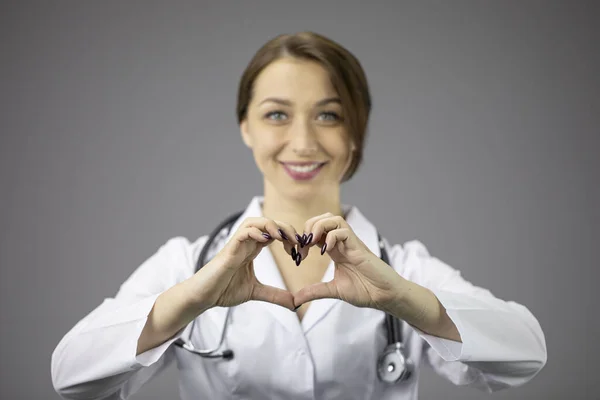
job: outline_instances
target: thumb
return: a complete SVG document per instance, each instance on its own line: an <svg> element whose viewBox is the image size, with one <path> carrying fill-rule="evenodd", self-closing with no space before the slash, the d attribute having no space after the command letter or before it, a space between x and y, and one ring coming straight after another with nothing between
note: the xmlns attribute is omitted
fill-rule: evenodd
<svg viewBox="0 0 600 400"><path fill-rule="evenodd" d="M336 288L332 280L328 282L322 282L307 286L298 291L294 296L293 300L296 307L313 300L325 298L339 298Z"/></svg>
<svg viewBox="0 0 600 400"><path fill-rule="evenodd" d="M250 299L254 300L267 302L281 306L290 310L294 310L294 297L289 291L259 283L254 285Z"/></svg>

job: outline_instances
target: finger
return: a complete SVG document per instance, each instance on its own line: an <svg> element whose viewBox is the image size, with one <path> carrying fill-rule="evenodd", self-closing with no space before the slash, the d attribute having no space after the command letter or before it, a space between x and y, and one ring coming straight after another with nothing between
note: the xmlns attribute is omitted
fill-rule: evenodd
<svg viewBox="0 0 600 400"><path fill-rule="evenodd" d="M279 225L274 221L270 219L266 218L257 218L251 222L253 227L254 226L268 233L272 237L282 241L285 234L283 235L281 234Z"/></svg>
<svg viewBox="0 0 600 400"><path fill-rule="evenodd" d="M298 246L298 253L300 253L300 261L301 261L307 258L311 251L309 250L313 247L318 246L320 250L319 242L314 240L314 235L313 233L309 233L306 240L306 241L307 242L302 244L304 245ZM323 234L323 240L325 236Z"/></svg>
<svg viewBox="0 0 600 400"><path fill-rule="evenodd" d="M256 227L246 227L241 229L236 237L239 242L244 242L250 240L267 245L271 243L274 239L267 233L262 231Z"/></svg>
<svg viewBox="0 0 600 400"><path fill-rule="evenodd" d="M301 260L305 259L308 256L310 248L318 245L320 249L323 245L326 234L329 230L333 230L343 226L347 226L346 222L341 216L337 216L331 213L327 213L310 219L305 226L305 229L309 232L299 251Z"/></svg>
<svg viewBox="0 0 600 400"><path fill-rule="evenodd" d="M303 261L308 257L309 247L304 247L298 246L293 250L293 254L292 258L298 267L299 266L300 266Z"/></svg>
<svg viewBox="0 0 600 400"><path fill-rule="evenodd" d="M253 288L251 296L251 300L263 301L282 306L290 310L294 310L294 297L289 291L274 287L257 283Z"/></svg>
<svg viewBox="0 0 600 400"><path fill-rule="evenodd" d="M286 241L283 241L282 244L286 253L291 256L293 255L293 253L292 249L296 248L295 247L294 245Z"/></svg>
<svg viewBox="0 0 600 400"><path fill-rule="evenodd" d="M319 243L323 241L328 233L329 232L339 229L346 228L349 226L341 216L334 216L328 218L317 221L312 228L313 240L315 243Z"/></svg>
<svg viewBox="0 0 600 400"><path fill-rule="evenodd" d="M322 254L325 252L329 252L333 249L340 243L345 242L343 243L349 244L350 240L353 237L351 229L341 228L328 232L326 236L324 245L322 248Z"/></svg>
<svg viewBox="0 0 600 400"><path fill-rule="evenodd" d="M291 255L292 253L292 248L296 245L300 245L300 237L294 227L291 225L282 221L277 220L273 221L278 225L278 233L281 240L287 253Z"/></svg>
<svg viewBox="0 0 600 400"><path fill-rule="evenodd" d="M299 254L300 263L307 258L308 254L309 254L310 246L298 246L297 251L300 255Z"/></svg>
<svg viewBox="0 0 600 400"><path fill-rule="evenodd" d="M308 238L313 231L313 227L315 223L323 219L334 217L334 214L333 214L329 212L328 213L322 214L311 218L306 221L304 227L304 231L306 234Z"/></svg>
<svg viewBox="0 0 600 400"><path fill-rule="evenodd" d="M293 297L294 303L297 307L313 300L327 298L339 298L336 288L332 281L327 282L321 282L311 285L305 287L299 290Z"/></svg>
<svg viewBox="0 0 600 400"><path fill-rule="evenodd" d="M243 226L250 227L256 227L263 231L269 233L273 237L283 242L287 240L293 244L300 244L300 237L292 226L281 221L276 221L262 217L249 217L244 220Z"/></svg>

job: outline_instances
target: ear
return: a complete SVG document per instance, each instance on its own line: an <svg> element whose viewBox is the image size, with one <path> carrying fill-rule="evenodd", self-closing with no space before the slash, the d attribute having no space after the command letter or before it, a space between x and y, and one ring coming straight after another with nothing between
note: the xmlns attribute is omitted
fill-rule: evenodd
<svg viewBox="0 0 600 400"><path fill-rule="evenodd" d="M252 148L252 143L251 136L248 131L248 123L246 119L244 119L240 124L240 130L242 138L245 144L248 148Z"/></svg>
<svg viewBox="0 0 600 400"><path fill-rule="evenodd" d="M346 173L350 167L354 158L354 153L357 149L356 145L355 145L354 141L350 141L350 152L348 156L348 159L342 174L339 180L341 182Z"/></svg>

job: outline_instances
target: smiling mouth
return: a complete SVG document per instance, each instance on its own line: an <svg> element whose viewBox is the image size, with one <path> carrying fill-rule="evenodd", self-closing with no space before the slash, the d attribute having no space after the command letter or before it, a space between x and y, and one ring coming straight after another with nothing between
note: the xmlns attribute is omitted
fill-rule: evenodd
<svg viewBox="0 0 600 400"><path fill-rule="evenodd" d="M327 163L325 162L281 162L281 163L288 174L291 177L295 180L310 180L316 176L320 171L322 167Z"/></svg>
<svg viewBox="0 0 600 400"><path fill-rule="evenodd" d="M291 170L295 172L303 173L307 173L315 170L325 164L324 162L301 163L288 163L282 162L282 164Z"/></svg>

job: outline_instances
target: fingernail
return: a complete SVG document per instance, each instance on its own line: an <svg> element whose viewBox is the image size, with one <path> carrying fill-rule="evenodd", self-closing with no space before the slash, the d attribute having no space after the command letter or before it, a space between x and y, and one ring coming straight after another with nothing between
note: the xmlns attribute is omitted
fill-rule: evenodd
<svg viewBox="0 0 600 400"><path fill-rule="evenodd" d="M267 233L262 233L263 237L265 237L265 238L270 240L271 238L271 236Z"/></svg>
<svg viewBox="0 0 600 400"><path fill-rule="evenodd" d="M300 253L298 252L296 256L296 265L299 266L301 261L301 257L302 257Z"/></svg>
<svg viewBox="0 0 600 400"><path fill-rule="evenodd" d="M321 254L322 256L325 252L327 247L327 243L325 243L322 248L321 250Z"/></svg>
<svg viewBox="0 0 600 400"><path fill-rule="evenodd" d="M295 247L293 247L291 252L291 256L294 261L295 261L296 257L296 251Z"/></svg>
<svg viewBox="0 0 600 400"><path fill-rule="evenodd" d="M300 244L302 243L302 239L297 233L295 236L297 240Z"/></svg>
<svg viewBox="0 0 600 400"><path fill-rule="evenodd" d="M288 240L288 238L282 230L283 229L278 229L278 231L281 236L284 240Z"/></svg>
<svg viewBox="0 0 600 400"><path fill-rule="evenodd" d="M306 240L305 244L308 245L311 241L313 238L313 233L310 233L306 239Z"/></svg>
<svg viewBox="0 0 600 400"><path fill-rule="evenodd" d="M307 237L308 236L304 233L302 237L303 243L306 244Z"/></svg>

